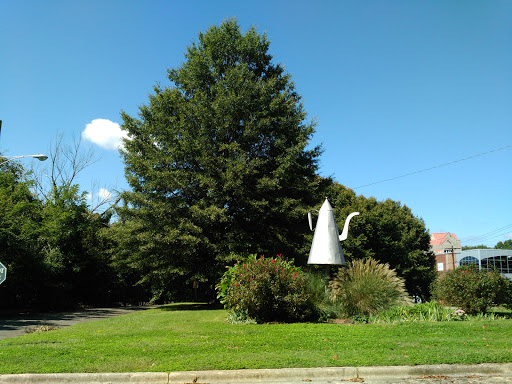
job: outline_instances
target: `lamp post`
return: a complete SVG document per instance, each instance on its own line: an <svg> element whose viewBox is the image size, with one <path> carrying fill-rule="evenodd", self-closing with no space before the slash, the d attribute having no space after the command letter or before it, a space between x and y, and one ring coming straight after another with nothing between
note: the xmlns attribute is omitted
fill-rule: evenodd
<svg viewBox="0 0 512 384"><path fill-rule="evenodd" d="M12 160L23 158L35 158L41 161L45 161L49 157L43 154L37 154L35 155L29 155L15 156L11 157L4 161L0 163L0 166ZM8 157L0 157L5 159Z"/></svg>

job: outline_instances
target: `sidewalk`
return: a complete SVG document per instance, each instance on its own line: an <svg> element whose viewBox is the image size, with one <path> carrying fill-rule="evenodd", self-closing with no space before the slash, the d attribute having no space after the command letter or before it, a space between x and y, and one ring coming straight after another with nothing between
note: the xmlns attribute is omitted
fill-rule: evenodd
<svg viewBox="0 0 512 384"><path fill-rule="evenodd" d="M374 367L305 368L287 369L236 370L230 371L199 371L160 373L102 373L80 374L38 374L0 375L0 383L11 383L22 384L26 383L49 384L59 383L82 384L116 384L126 383L149 384L227 384L231 383L250 384L280 384L284 383L295 384L338 384L355 382L373 384L395 383L399 384L440 383L470 384L485 383L512 383L512 363L505 364L453 365Z"/></svg>

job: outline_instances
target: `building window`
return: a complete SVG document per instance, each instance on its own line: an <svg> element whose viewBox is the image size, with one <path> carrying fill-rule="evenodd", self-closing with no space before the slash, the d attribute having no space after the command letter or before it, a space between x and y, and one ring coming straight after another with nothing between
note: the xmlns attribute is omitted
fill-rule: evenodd
<svg viewBox="0 0 512 384"><path fill-rule="evenodd" d="M490 270L495 269L502 273L512 273L512 257L502 256L497 256L493 257L486 258L482 260L482 269Z"/></svg>
<svg viewBox="0 0 512 384"><path fill-rule="evenodd" d="M437 270L440 271L444 271L444 263L437 263Z"/></svg>
<svg viewBox="0 0 512 384"><path fill-rule="evenodd" d="M461 260L459 263L460 266L464 265L475 264L479 265L479 260L476 258L472 256L467 256L462 259Z"/></svg>

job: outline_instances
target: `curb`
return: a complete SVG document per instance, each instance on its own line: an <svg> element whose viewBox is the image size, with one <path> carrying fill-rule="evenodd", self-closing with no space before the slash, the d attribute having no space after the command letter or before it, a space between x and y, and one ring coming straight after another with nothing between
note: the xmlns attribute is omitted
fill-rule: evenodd
<svg viewBox="0 0 512 384"><path fill-rule="evenodd" d="M169 373L152 373L142 372L140 373L79 373L33 374L24 374L0 375L0 383L33 384L53 384L61 383L84 384L95 384L106 383L119 384L123 383L148 384L168 384L169 380Z"/></svg>
<svg viewBox="0 0 512 384"><path fill-rule="evenodd" d="M224 371L201 371L179 372L171 372L169 375L169 380L168 384L177 384L194 383L198 384L243 383L274 383L279 382L283 383L290 382L311 382L321 380L344 379L349 379L357 377L357 368L353 367L328 367L324 368L293 368L271 369L255 369Z"/></svg>
<svg viewBox="0 0 512 384"><path fill-rule="evenodd" d="M379 378L402 377L442 376L459 376L482 375L480 376L491 375L512 376L512 363L496 364L487 363L485 364L470 365L456 364L427 365L410 366L382 367L358 367L358 377L373 379Z"/></svg>
<svg viewBox="0 0 512 384"><path fill-rule="evenodd" d="M372 380L381 379L385 380L429 377L434 376L454 376L485 375L512 377L512 362L503 364L486 364L470 365L454 364L406 366L350 367L300 368L266 369L256 369L221 371L217 370L207 371L184 371L167 373L163 372L117 373L82 373L72 374L68 373L52 374L24 374L0 375L0 383L10 383L23 384L27 383L46 384L68 383L77 384L115 384L119 383L150 384L192 384L249 383L272 383L330 381L334 380L345 381L354 381L359 378Z"/></svg>

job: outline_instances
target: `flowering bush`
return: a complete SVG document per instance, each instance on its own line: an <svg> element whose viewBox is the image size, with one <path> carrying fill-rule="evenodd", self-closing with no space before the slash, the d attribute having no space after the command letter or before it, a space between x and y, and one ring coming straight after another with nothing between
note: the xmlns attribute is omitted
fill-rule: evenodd
<svg viewBox="0 0 512 384"><path fill-rule="evenodd" d="M454 320L465 320L467 316L464 310L460 309L458 309L454 311L451 318Z"/></svg>
<svg viewBox="0 0 512 384"><path fill-rule="evenodd" d="M433 288L433 293L435 298L451 305L461 308L465 313L473 315L479 313L486 313L489 306L496 304L504 304L510 302L510 282L496 271L479 270L478 266L474 264L470 264L448 271L435 282Z"/></svg>
<svg viewBox="0 0 512 384"><path fill-rule="evenodd" d="M306 320L315 313L315 309L308 283L307 276L302 270L283 258L281 254L273 258L257 257L253 255L246 259L238 262L226 271L217 287L218 297L227 309L234 313L232 317L242 320L249 318L253 319L259 323L272 321L283 322L293 322Z"/></svg>

